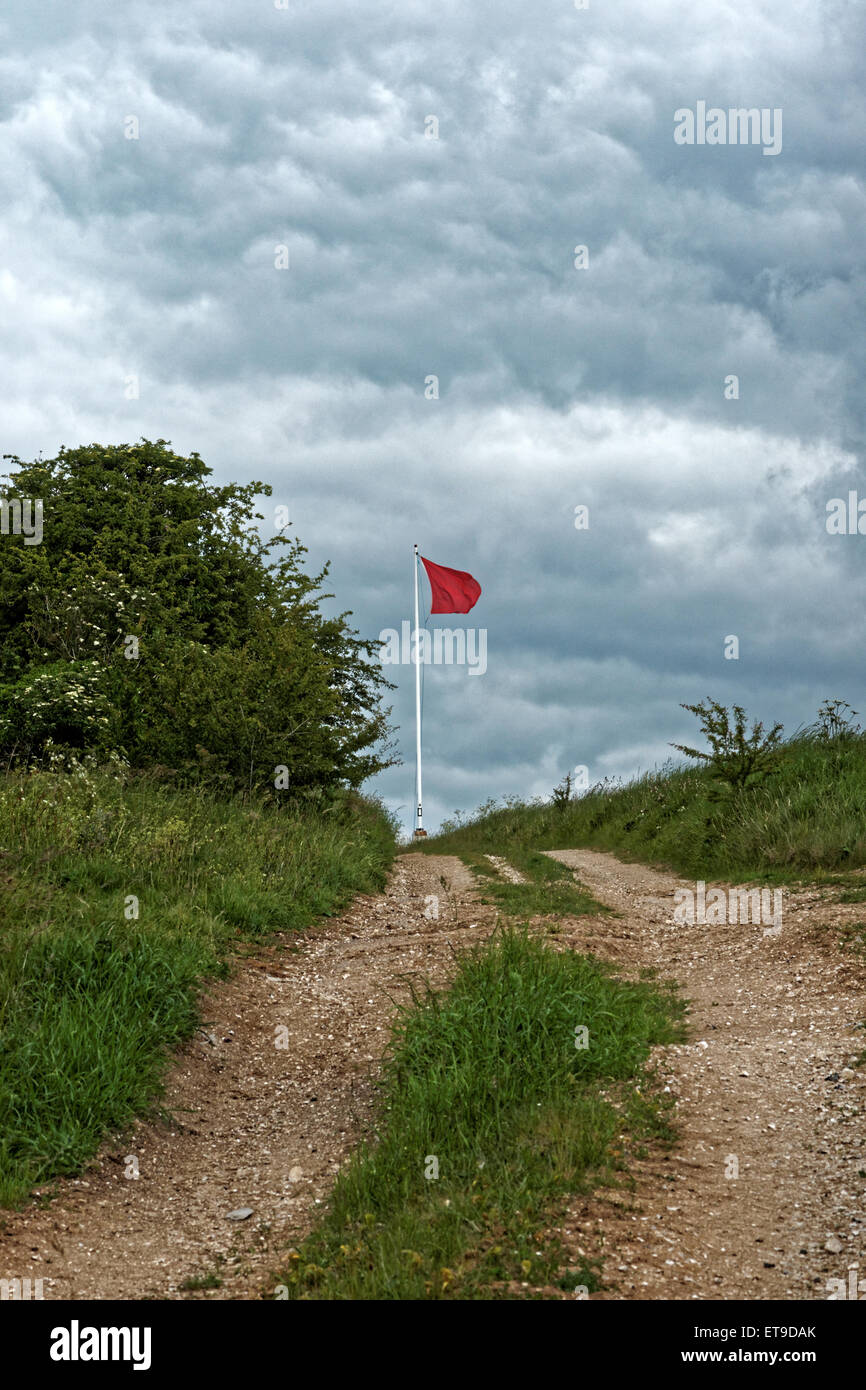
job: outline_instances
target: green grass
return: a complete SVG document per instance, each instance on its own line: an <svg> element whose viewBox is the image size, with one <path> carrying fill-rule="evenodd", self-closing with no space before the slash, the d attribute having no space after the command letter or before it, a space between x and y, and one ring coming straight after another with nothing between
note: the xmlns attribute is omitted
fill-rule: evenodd
<svg viewBox="0 0 866 1390"><path fill-rule="evenodd" d="M625 786L602 785L589 790L560 809L550 803L510 801L498 806L488 802L467 822L446 824L444 832L412 847L431 853L454 853L466 857L495 853L514 863L514 856L530 850L584 846L612 851L623 857L666 866L689 877L741 881L757 878L775 882L813 880L866 865L866 735L830 740L801 735L784 745L778 773L763 784L738 795L720 794L704 768L673 766L639 776ZM851 882L851 893L866 895L862 880Z"/></svg>
<svg viewBox="0 0 866 1390"><path fill-rule="evenodd" d="M205 1275L191 1277L182 1282L179 1286L180 1291L187 1292L216 1289L222 1287L222 1280L214 1272L210 1272Z"/></svg>
<svg viewBox="0 0 866 1390"><path fill-rule="evenodd" d="M298 930L340 909L355 892L380 889L394 850L393 829L379 808L356 798L327 814L219 800L203 790L178 791L137 778L124 782L106 774L67 775L6 775L0 787L0 1206L18 1204L39 1182L81 1170L107 1131L120 1129L157 1099L170 1049L193 1032L198 1020L197 994L205 979L226 973L229 955L239 944L277 930Z"/></svg>
<svg viewBox="0 0 866 1390"><path fill-rule="evenodd" d="M607 911L576 880L573 871L561 863L525 846L511 845L508 864L524 876L526 883L512 883L501 876L495 867L481 853L465 852L460 856L472 870L479 882L481 902L495 904L500 911L509 916L530 919L537 916L581 915L586 913Z"/></svg>
<svg viewBox="0 0 866 1390"><path fill-rule="evenodd" d="M519 927L508 927L460 957L455 981L444 993L428 989L399 1013L382 1082L379 1133L356 1154L338 1179L323 1224L293 1256L283 1279L291 1299L471 1299L504 1296L503 1286L513 1279L537 1289L565 1277L570 1288L595 1276L590 1269L563 1274L563 1251L543 1230L566 1196L624 1168L628 1147L651 1135L669 1135L666 1114L643 1069L651 1046L682 1037L682 1006L667 986L619 981L603 963L589 957L555 950ZM579 1027L588 1027L588 1047L576 1047Z"/></svg>

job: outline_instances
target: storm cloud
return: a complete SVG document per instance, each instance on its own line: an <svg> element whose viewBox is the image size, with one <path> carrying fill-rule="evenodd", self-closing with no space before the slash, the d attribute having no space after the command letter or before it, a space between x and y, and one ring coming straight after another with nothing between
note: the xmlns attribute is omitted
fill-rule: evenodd
<svg viewBox="0 0 866 1390"><path fill-rule="evenodd" d="M209 0L124 7L88 0L78 5L10 3L0 20L0 176L4 204L0 277L3 452L29 457L85 442L167 437L181 453L197 449L221 479L270 481L316 566L330 559L334 602L371 638L411 616L411 548L478 577L484 593L465 623L488 630L487 671L431 666L425 672L425 808L431 828L443 815L502 794L546 795L568 768L584 763L593 780L653 767L693 728L678 704L710 694L794 729L828 696L862 700L862 537L827 534L827 501L866 486L862 476L866 211L863 171L865 15L840 0L806 4L571 3L286 5ZM778 156L751 144L677 145L674 112L706 106L781 110L784 136ZM412 668L392 667L403 765L382 775L377 788L409 820L414 750ZM739 659L724 659L727 636L739 637Z"/></svg>

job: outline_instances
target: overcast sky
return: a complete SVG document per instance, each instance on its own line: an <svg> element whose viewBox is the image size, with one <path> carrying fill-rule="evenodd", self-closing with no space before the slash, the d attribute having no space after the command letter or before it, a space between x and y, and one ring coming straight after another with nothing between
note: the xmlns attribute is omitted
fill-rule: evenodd
<svg viewBox="0 0 866 1390"><path fill-rule="evenodd" d="M487 671L430 666L425 673L425 809L428 826L492 797L546 795L570 767L586 765L591 780L632 774L665 761L671 740L692 741L694 721L678 705L710 695L794 730L829 696L864 706L863 537L827 534L827 501L866 486L860 466L864 429L864 103L865 8L845 1L595 0L467 3L192 0L121 5L104 0L7 0L0 18L0 88L2 452L53 455L60 445L166 437L179 452L199 451L221 481L269 480L316 566L330 559L337 601L371 637L411 616L411 550L476 575L484 592L465 624L487 630ZM699 106L776 111L782 146L676 143L675 113ZM403 764L374 783L408 823L413 804L413 669L392 667ZM739 659L724 659L727 636L739 637ZM574 528L579 505L589 507L589 529Z"/></svg>

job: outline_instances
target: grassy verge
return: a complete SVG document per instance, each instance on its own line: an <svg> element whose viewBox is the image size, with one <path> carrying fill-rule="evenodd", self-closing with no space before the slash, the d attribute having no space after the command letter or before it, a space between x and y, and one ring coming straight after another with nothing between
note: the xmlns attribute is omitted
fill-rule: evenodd
<svg viewBox="0 0 866 1390"><path fill-rule="evenodd" d="M507 863L526 880L522 883L514 883L499 874L496 867L480 852L464 851L460 856L479 881L482 902L495 904L506 915L526 920L537 916L580 915L590 912L607 911L576 881L573 871L557 861L528 847L511 845Z"/></svg>
<svg viewBox="0 0 866 1390"><path fill-rule="evenodd" d="M625 983L594 958L554 950L519 927L504 929L460 958L455 981L446 992L427 991L399 1014L382 1083L381 1121L376 1141L361 1149L338 1179L323 1225L293 1256L283 1281L291 1299L471 1299L509 1296L514 1281L529 1288L595 1286L592 1269L562 1270L562 1251L543 1234L545 1225L564 1197L625 1166L627 1146L666 1132L666 1114L647 1081L644 1065L651 1046L681 1037L682 1007L670 990L647 982Z"/></svg>
<svg viewBox="0 0 866 1390"><path fill-rule="evenodd" d="M494 852L510 860L526 850L586 846L614 851L623 857L663 865L692 878L787 882L816 879L866 867L866 735L832 741L801 736L784 745L777 773L764 784L736 794L719 794L706 770L671 766L636 778L626 786L598 785L560 808L551 803L510 801L498 806L487 803L466 823L450 823L442 834L425 841L424 851L476 856ZM864 892L863 876L847 880L852 892Z"/></svg>
<svg viewBox="0 0 866 1390"><path fill-rule="evenodd" d="M198 1023L196 996L204 979L226 972L228 954L239 942L275 930L299 929L339 909L355 892L380 888L395 847L392 828L378 807L356 800L325 815L219 800L202 791L176 791L139 780L126 784L106 774L73 776L33 774L2 779L0 794L0 1206L25 1198L34 1184L75 1171L93 1154L106 1131L120 1128L157 1097L168 1053Z"/></svg>

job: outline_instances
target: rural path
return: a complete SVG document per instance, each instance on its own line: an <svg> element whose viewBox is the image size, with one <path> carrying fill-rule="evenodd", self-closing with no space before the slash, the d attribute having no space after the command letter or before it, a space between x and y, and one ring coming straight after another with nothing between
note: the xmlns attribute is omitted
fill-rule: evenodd
<svg viewBox="0 0 866 1390"><path fill-rule="evenodd" d="M371 1128L379 1064L397 1001L408 999L410 978L444 982L453 974L455 950L493 930L494 910L478 903L471 875L456 858L407 854L398 858L385 894L359 897L339 919L254 947L204 1002L205 1028L181 1050L169 1073L164 1105L173 1120L137 1124L125 1138L108 1143L82 1178L53 1184L54 1197L0 1217L0 1278L43 1278L46 1299L267 1298L285 1253L310 1230L341 1165ZM691 926L673 922L675 877L591 851L556 851L611 914L567 919L552 940L559 947L594 951L631 977L647 966L679 982L691 1003L688 1043L659 1050L654 1061L677 1104L678 1143L628 1163L636 1184L572 1199L557 1231L576 1265L584 1255L603 1260L604 1299L757 1299L828 1298L827 1280L866 1272L862 1254L865 1079L848 1065L863 1046L863 965L838 947L840 923L859 921L865 909L830 904L818 890L786 894L782 932L767 938L759 926ZM188 1285L209 1276L220 1283L202 1292ZM724 1177L734 1155L740 1176Z"/></svg>
<svg viewBox="0 0 866 1390"><path fill-rule="evenodd" d="M341 1165L370 1128L378 1069L396 1002L409 999L409 979L446 980L453 972L455 951L493 929L494 911L477 903L472 876L459 860L414 854L398 857L383 895L358 896L343 915L300 934L271 937L238 963L229 981L216 985L203 1004L204 1028L180 1052L169 1074L163 1106L174 1122L142 1123L105 1146L82 1178L54 1183L55 1200L31 1203L22 1213L0 1213L0 1278L42 1278L45 1299L266 1298L287 1251L308 1233ZM181 1287L207 1275L221 1282L205 1294ZM247 1208L252 1214L239 1221L228 1216Z"/></svg>
<svg viewBox="0 0 866 1390"><path fill-rule="evenodd" d="M676 888L696 889L695 883L590 850L553 851L616 916L572 919L568 944L614 961L626 974L648 967L679 983L690 1004L687 1044L658 1049L653 1061L676 1102L677 1144L672 1152L630 1162L636 1191L599 1191L591 1201L572 1201L561 1235L572 1253L603 1258L604 1299L826 1299L855 1274L866 1296L866 1122L866 1074L852 1065L864 1046L863 960L840 950L840 927L863 919L864 905L830 903L826 890L783 891L781 932L772 936L760 924L690 925L674 920Z"/></svg>

